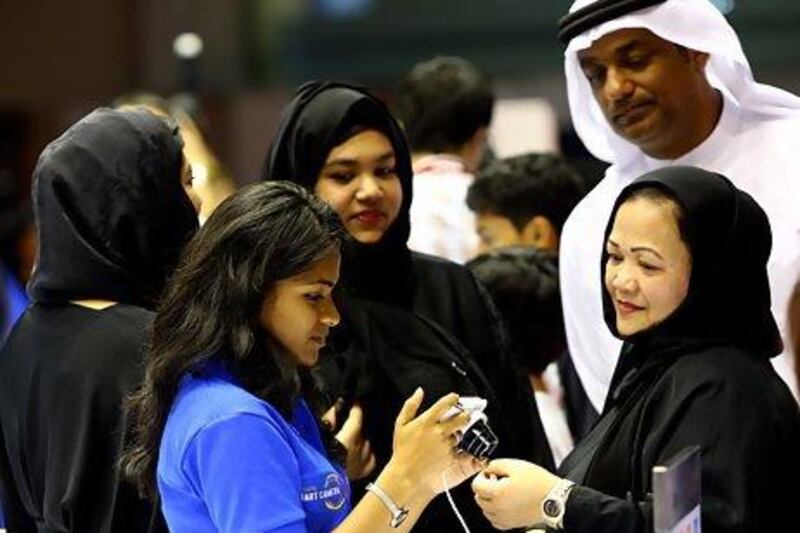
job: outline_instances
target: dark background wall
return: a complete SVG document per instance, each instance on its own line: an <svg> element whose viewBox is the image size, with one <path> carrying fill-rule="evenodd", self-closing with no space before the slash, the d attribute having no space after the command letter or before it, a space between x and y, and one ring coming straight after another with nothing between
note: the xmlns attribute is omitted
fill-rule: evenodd
<svg viewBox="0 0 800 533"><path fill-rule="evenodd" d="M552 102L565 129L569 126L561 70L562 46L555 40L555 23L572 2L565 0L189 0L78 0L70 2L0 0L0 165L27 179L40 149L80 115L128 90L147 89L169 94L184 88L188 78L195 81L205 112L202 124L213 145L243 182L256 175L283 103L297 84L307 79L330 77L359 81L385 93L414 62L442 53L464 55L492 75L502 96L539 96ZM738 0L729 18L738 30L759 79L800 93L800 3L795 0ZM205 40L204 52L189 75L172 53L173 37L184 31L196 31Z"/></svg>

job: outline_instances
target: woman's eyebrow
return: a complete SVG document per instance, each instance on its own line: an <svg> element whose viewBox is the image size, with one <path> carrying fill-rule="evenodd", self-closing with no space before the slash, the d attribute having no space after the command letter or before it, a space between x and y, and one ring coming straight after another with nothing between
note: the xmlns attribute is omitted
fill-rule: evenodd
<svg viewBox="0 0 800 533"><path fill-rule="evenodd" d="M325 286L330 288L334 288L336 284L335 280L324 278L313 279L313 278L304 279L300 278L300 284L307 286L316 285L320 285Z"/></svg>
<svg viewBox="0 0 800 533"><path fill-rule="evenodd" d="M663 256L656 250L652 248L645 246L640 246L631 248L632 253L633 252L638 252L642 251L649 252L653 254L658 257L658 258L663 260Z"/></svg>
<svg viewBox="0 0 800 533"><path fill-rule="evenodd" d="M637 246L630 249L631 252L649 252L653 254L659 258L663 260L663 256L659 252L653 248L646 246ZM608 239L607 244L613 247L617 248L621 248L619 244L615 242L611 239Z"/></svg>
<svg viewBox="0 0 800 533"><path fill-rule="evenodd" d="M325 167L337 165L350 166L356 166L360 164L360 160L352 158L345 157L341 157L327 161L324 166ZM393 159L395 155L393 151L389 151L375 158L375 162L383 162L390 159Z"/></svg>
<svg viewBox="0 0 800 533"><path fill-rule="evenodd" d="M338 158L329 161L325 163L324 167L339 165L346 166L355 166L359 164L358 160L346 158Z"/></svg>

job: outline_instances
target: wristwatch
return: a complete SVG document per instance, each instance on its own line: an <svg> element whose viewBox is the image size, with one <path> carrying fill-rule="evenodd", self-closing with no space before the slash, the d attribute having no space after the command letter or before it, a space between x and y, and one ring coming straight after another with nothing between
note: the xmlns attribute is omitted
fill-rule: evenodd
<svg viewBox="0 0 800 533"><path fill-rule="evenodd" d="M542 501L541 508L543 520L549 528L557 530L562 530L567 499L575 483L566 479L562 479L556 483Z"/></svg>
<svg viewBox="0 0 800 533"><path fill-rule="evenodd" d="M376 483L370 483L366 486L366 490L373 493L384 505L389 510L391 517L389 524L392 528L398 528L405 520L409 513L408 509L403 507L399 507Z"/></svg>

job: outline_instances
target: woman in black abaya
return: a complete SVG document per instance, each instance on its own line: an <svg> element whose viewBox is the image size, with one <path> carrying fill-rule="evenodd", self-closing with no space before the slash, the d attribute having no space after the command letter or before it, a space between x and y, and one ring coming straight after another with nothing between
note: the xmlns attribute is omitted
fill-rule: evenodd
<svg viewBox="0 0 800 533"><path fill-rule="evenodd" d="M331 335L327 355L321 360L323 383L332 396L360 402L364 410L364 431L373 448L380 468L391 454L391 413L398 411L403 399L421 384L429 401L455 389L462 395L476 394L487 398L489 422L500 439L499 453L513 453L550 466L552 461L529 386L520 371L513 366L501 342L495 316L471 274L465 268L445 260L411 252L406 245L409 232L409 209L412 200L410 155L403 133L383 103L359 87L329 82L315 82L302 86L286 111L267 158L264 178L290 180L312 190L336 209L352 238L343 251L341 279L335 297L343 319ZM414 531L455 531L459 526L441 498L427 510ZM473 531L490 529L469 495L463 492L459 502Z"/></svg>
<svg viewBox="0 0 800 533"><path fill-rule="evenodd" d="M793 507L800 498L796 477L800 469L800 411L788 388L774 371L769 359L782 351L781 339L770 310L770 294L766 268L771 246L771 233L766 215L750 196L734 187L726 178L693 167L671 167L647 173L625 189L617 201L608 224L603 262L605 319L610 329L625 342L603 414L597 424L560 467L561 479L529 463L511 460L494 461L472 484L481 508L498 528L520 527L542 520L571 532L652 532L651 472L689 446L700 446L702 465L702 531L707 532L786 531L795 520ZM493 477L506 478L499 484Z"/></svg>
<svg viewBox="0 0 800 533"><path fill-rule="evenodd" d="M122 411L123 397L137 385L141 376L145 335L157 298L176 263L182 246L198 228L191 173L182 151L183 144L177 129L145 110L118 111L100 108L78 122L43 150L34 173L32 190L39 247L36 267L28 287L31 303L14 327L0 355L0 489L9 531L138 532L167 529L150 504L139 498L133 486L121 481L115 465L124 440L125 417Z"/></svg>

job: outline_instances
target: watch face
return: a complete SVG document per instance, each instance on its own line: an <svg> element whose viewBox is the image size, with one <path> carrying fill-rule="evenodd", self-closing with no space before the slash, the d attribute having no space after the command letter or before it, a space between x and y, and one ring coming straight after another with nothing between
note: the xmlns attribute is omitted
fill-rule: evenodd
<svg viewBox="0 0 800 533"><path fill-rule="evenodd" d="M557 517L560 513L561 507L560 502L554 499L546 499L543 504L543 511L547 516L552 517Z"/></svg>

